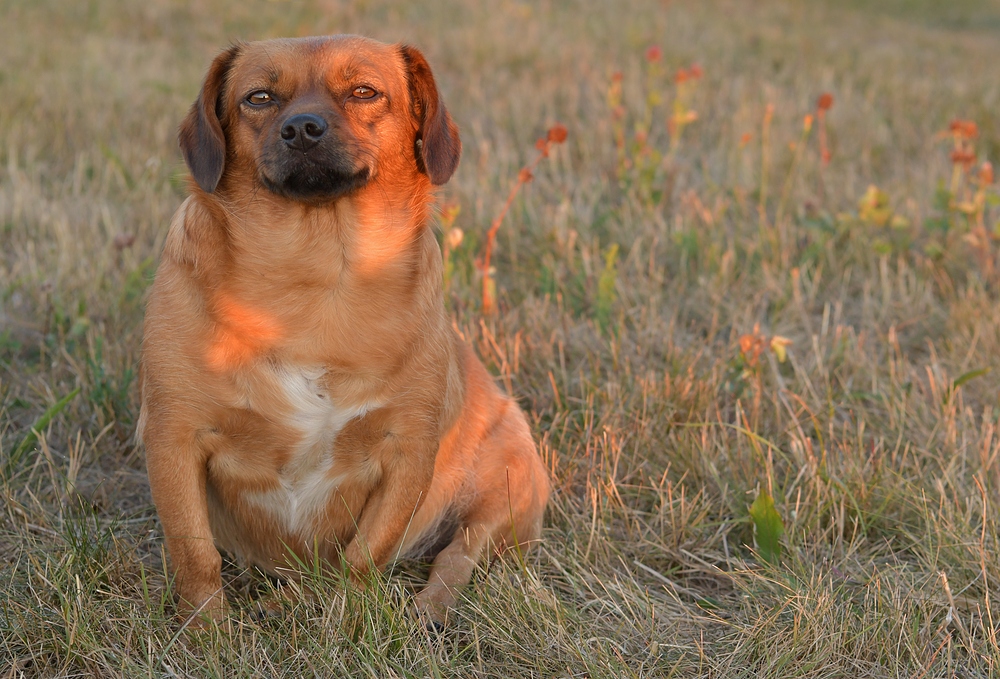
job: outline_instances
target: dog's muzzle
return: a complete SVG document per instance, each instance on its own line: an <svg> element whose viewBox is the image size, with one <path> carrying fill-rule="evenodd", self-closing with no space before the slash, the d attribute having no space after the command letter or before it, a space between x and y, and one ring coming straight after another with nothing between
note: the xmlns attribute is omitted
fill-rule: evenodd
<svg viewBox="0 0 1000 679"><path fill-rule="evenodd" d="M297 113L280 122L276 136L272 138L260 160L259 174L264 185L268 190L288 198L310 202L325 202L334 200L365 185L370 177L368 165L355 161L360 152L350 133L331 123L317 113Z"/></svg>

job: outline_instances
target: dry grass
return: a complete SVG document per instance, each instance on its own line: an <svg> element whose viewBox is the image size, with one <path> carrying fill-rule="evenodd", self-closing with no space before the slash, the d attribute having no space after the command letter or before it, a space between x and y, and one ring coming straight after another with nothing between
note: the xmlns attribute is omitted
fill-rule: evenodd
<svg viewBox="0 0 1000 679"><path fill-rule="evenodd" d="M1000 86L996 78L1000 12L988 0L953 2L502 2L486 13L477 2L200 2L185 10L166 0L72 2L4 0L0 27L0 445L0 673L4 676L703 676L984 677L1000 673L1000 402L996 206L984 202L982 232L937 189L952 182L949 140L935 137L955 117L978 122L977 159L1000 159ZM268 583L231 565L233 626L200 635L178 634L164 577L162 545L133 434L136 400L134 381L143 299L170 215L182 199L184 172L173 136L212 55L230 39L351 31L417 44L426 51L463 133L467 155L441 199L460 206L448 293L456 323L529 412L556 485L541 549L477 574L454 630L434 638L412 620L406 604L421 565L405 564L363 595L346 594L341 583L312 578L321 604L291 607L283 619L255 622L251 600ZM570 133L512 205L493 251L500 313L483 319L476 256L536 138L558 120ZM774 564L759 557L749 506L767 492L785 529ZM826 123L832 162L822 167L815 127L804 137L803 120L823 91L835 96ZM683 108L699 116L670 135L675 70L697 61L705 75L683 85ZM773 334L793 340L784 363L766 345ZM870 183L885 192L884 205L858 206ZM44 414L79 386L80 393L43 425ZM654 65L644 55L654 43L663 51Z"/></svg>

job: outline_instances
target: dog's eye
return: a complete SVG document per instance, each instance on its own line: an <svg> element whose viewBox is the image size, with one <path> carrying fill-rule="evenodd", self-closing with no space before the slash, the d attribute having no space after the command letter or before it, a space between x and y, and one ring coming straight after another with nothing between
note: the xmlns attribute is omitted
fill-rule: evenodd
<svg viewBox="0 0 1000 679"><path fill-rule="evenodd" d="M369 99L373 98L376 94L375 90L369 87L365 86L359 86L354 89L352 95L357 98L362 99Z"/></svg>
<svg viewBox="0 0 1000 679"><path fill-rule="evenodd" d="M246 97L247 102L255 106L261 106L272 102L273 100L272 96L267 91L255 91Z"/></svg>

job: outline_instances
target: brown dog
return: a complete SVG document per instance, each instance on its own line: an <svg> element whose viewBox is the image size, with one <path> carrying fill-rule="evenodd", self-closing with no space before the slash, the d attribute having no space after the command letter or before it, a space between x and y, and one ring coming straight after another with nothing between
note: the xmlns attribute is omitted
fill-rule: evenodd
<svg viewBox="0 0 1000 679"><path fill-rule="evenodd" d="M522 411L498 389L478 359L451 328L443 306L441 254L429 223L434 187L450 179L462 150L457 130L441 101L428 64L417 49L348 36L240 43L216 57L180 133L180 144L196 185L173 219L147 310L143 344L140 423L153 499L163 526L182 609L219 617L224 609L218 547L274 573L289 576L296 562L313 563L315 557L350 570L353 580L404 555L434 555L429 582L417 598L418 608L440 623L479 562L490 553L538 539L550 486Z"/></svg>

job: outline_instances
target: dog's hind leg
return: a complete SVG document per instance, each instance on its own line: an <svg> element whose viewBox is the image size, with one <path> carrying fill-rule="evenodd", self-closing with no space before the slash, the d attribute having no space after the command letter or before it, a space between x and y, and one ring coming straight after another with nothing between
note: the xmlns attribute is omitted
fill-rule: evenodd
<svg viewBox="0 0 1000 679"><path fill-rule="evenodd" d="M420 612L435 623L445 623L449 609L455 607L459 590L469 582L475 567L491 553L498 556L510 548L525 549L540 537L542 517L549 490L547 475L535 451L520 411L510 411L517 413L517 417L509 417L483 446L493 450L484 450L478 468L477 489L473 495L476 499L456 531L452 540L434 559L427 585L417 596L416 604Z"/></svg>
<svg viewBox="0 0 1000 679"><path fill-rule="evenodd" d="M434 558L427 585L416 597L416 604L420 613L433 623L444 624L449 610L455 607L459 590L469 582L474 570L494 541L498 527L481 524L460 527L456 532L453 541Z"/></svg>

